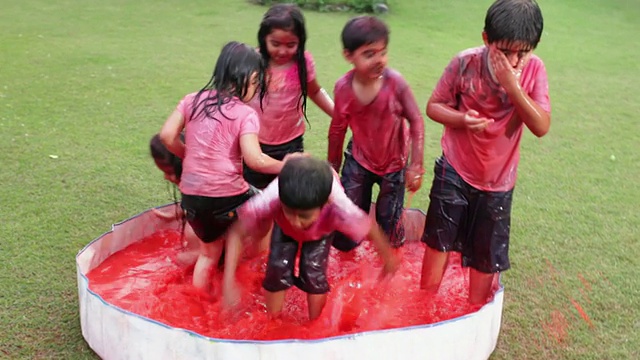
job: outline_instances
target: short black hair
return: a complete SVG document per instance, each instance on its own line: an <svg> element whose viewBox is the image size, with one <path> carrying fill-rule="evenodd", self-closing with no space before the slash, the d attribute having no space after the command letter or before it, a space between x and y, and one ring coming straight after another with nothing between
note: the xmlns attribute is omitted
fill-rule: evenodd
<svg viewBox="0 0 640 360"><path fill-rule="evenodd" d="M279 196L282 204L289 208L297 210L308 210L320 207L327 203L332 190L333 178L333 172L328 162L310 157L300 157L288 160L284 165L278 177Z"/></svg>
<svg viewBox="0 0 640 360"><path fill-rule="evenodd" d="M344 25L341 36L344 49L350 52L354 52L359 48L365 45L371 44L375 42L384 41L388 45L390 32L386 24L380 19L374 16L367 15L363 15L352 18Z"/></svg>
<svg viewBox="0 0 640 360"><path fill-rule="evenodd" d="M497 0L491 5L486 14L484 32L486 33L488 43L492 43L500 41L505 41L509 43L521 42L535 49L540 41L543 29L543 17L540 8L535 0Z"/></svg>

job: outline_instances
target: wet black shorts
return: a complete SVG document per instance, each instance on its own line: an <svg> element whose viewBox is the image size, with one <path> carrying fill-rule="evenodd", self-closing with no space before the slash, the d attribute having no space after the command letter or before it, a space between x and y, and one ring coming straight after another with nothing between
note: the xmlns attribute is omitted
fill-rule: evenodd
<svg viewBox="0 0 640 360"><path fill-rule="evenodd" d="M329 292L329 285L326 274L331 243L329 236L313 241L302 242L298 277L294 276L295 261L300 243L284 234L276 223L273 229L267 266L263 287L266 291L273 292L285 290L294 285L308 294L323 294Z"/></svg>
<svg viewBox="0 0 640 360"><path fill-rule="evenodd" d="M436 160L434 168L434 177L430 194L430 203L428 208L422 241L427 244L430 248L441 251L456 251L462 253L462 265L471 267L483 273L493 273L507 270L510 266L508 254L510 229L510 218L513 190L502 192L491 192L479 190L466 183L446 160L444 156Z"/></svg>
<svg viewBox="0 0 640 360"><path fill-rule="evenodd" d="M277 160L282 160L287 154L304 151L303 140L303 136L300 136L286 143L278 145L274 145L260 144L263 153ZM243 174L246 181L253 186L259 189L264 189L278 176L274 174L266 174L257 172L251 169L244 164L243 165Z"/></svg>
<svg viewBox="0 0 640 360"><path fill-rule="evenodd" d="M239 195L227 197L211 197L190 195L182 194L181 206L184 210L186 214L186 218L189 224L193 229L195 233L203 242L208 243L212 242L220 238L237 218L237 208L253 196L259 191L251 187L247 192Z"/></svg>

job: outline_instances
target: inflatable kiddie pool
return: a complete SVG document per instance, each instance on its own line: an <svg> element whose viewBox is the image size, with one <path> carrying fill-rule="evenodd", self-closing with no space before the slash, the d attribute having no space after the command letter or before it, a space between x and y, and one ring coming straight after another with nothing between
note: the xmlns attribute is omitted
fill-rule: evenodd
<svg viewBox="0 0 640 360"><path fill-rule="evenodd" d="M206 337L195 332L169 326L160 322L125 310L106 301L98 294L90 289L88 273L115 253L144 238L162 230L176 229L179 223L160 218L149 210L112 226L111 230L91 242L77 254L76 261L80 318L83 337L96 354L105 359L196 359L241 360L257 359L266 360L319 360L432 359L483 360L488 358L495 348L500 329L503 303L503 288L500 283L491 301L474 312L448 320L430 324L382 330L367 331L345 335L312 340L294 339L263 341L222 339ZM407 209L403 217L408 241L418 241L421 235L425 219L424 213L419 210ZM160 208L164 211L176 206L170 204Z"/></svg>

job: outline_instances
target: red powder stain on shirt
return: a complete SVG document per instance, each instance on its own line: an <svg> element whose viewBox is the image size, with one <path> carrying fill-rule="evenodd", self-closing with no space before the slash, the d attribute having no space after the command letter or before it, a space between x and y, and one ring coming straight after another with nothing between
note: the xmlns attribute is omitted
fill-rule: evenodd
<svg viewBox="0 0 640 360"><path fill-rule="evenodd" d="M312 322L308 321L306 294L296 288L288 290L282 316L274 320L267 315L261 284L266 267L266 255L242 259L236 274L242 290L242 303L232 311L222 308L220 288L222 277L219 270L213 275L211 292L206 293L195 289L191 284L193 268L179 265L172 259L181 251L180 234L175 231L162 231L154 234L112 255L88 274L89 288L110 304L170 326L190 330L207 337L246 340L316 339L374 330L389 329L434 323L456 318L475 311L480 307L470 307L467 302L468 288L468 270L461 268L459 255L453 252L438 295L429 296L418 288L424 245L418 242L409 242L397 252L402 258L401 268L393 277L379 281L381 264L371 243L367 241L350 253L341 253L332 249L327 273L331 288L326 305L320 318Z"/></svg>

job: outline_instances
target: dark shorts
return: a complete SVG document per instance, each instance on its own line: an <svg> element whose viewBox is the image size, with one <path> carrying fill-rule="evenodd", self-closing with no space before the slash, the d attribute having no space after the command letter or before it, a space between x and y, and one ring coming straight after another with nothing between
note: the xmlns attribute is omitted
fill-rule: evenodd
<svg viewBox="0 0 640 360"><path fill-rule="evenodd" d="M471 267L483 273L493 273L507 270L510 266L508 255L510 228L510 218L513 190L502 192L492 192L479 190L464 181L447 161L443 155L436 160L434 168L434 178L430 194L430 201L422 241L431 248L442 252L455 251L462 253L462 265Z"/></svg>
<svg viewBox="0 0 640 360"><path fill-rule="evenodd" d="M272 145L260 144L263 153L277 160L282 160L287 154L304 151L303 140L303 135L286 143L278 145ZM244 164L243 165L243 169L244 179L253 186L259 189L264 189L278 176L274 174L266 174L257 172L251 169Z"/></svg>
<svg viewBox="0 0 640 360"><path fill-rule="evenodd" d="M405 190L405 169L399 171L383 175L373 173L363 167L350 155L350 142L345 153L345 161L342 171L341 182L348 197L365 212L369 213L372 200L372 192L374 184L378 184L380 189L376 202L376 220L390 240L392 246L397 247L401 246L405 240L404 228L401 220L403 211ZM356 247L357 243L341 234L336 232L333 241L333 246L342 251L348 251Z"/></svg>
<svg viewBox="0 0 640 360"><path fill-rule="evenodd" d="M330 237L325 237L319 240L302 242L298 277L294 276L295 261L300 243L284 234L276 223L273 229L267 266L263 287L266 291L273 292L285 290L294 285L308 294L323 294L329 292L329 285L326 274L331 243Z"/></svg>
<svg viewBox="0 0 640 360"><path fill-rule="evenodd" d="M251 188L246 192L239 195L227 197L214 197L198 196L182 194L181 206L184 210L186 215L186 220L193 229L195 233L203 242L208 243L212 242L220 238L237 218L237 208L253 196L259 192L255 189Z"/></svg>

